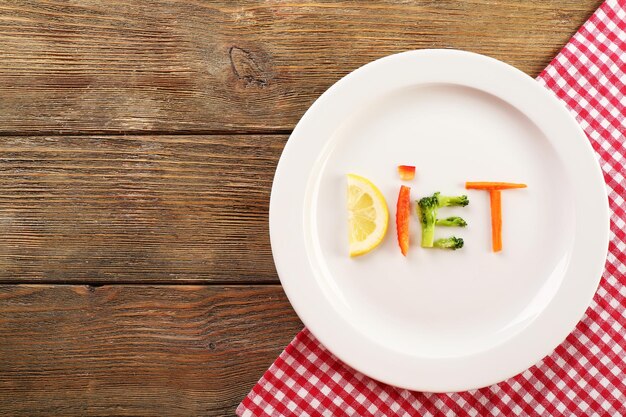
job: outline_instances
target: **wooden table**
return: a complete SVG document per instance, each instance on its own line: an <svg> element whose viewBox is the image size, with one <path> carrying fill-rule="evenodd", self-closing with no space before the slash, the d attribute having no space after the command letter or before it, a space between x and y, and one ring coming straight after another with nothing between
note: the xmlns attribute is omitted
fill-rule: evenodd
<svg viewBox="0 0 626 417"><path fill-rule="evenodd" d="M360 65L389 54L418 48L459 48L494 56L535 77L601 2L597 0L525 0L319 2L166 0L162 1L0 1L0 377L0 416L206 416L233 415L237 404L302 326L282 292L273 264L268 236L268 202L275 165L291 130L307 107L331 84Z"/></svg>

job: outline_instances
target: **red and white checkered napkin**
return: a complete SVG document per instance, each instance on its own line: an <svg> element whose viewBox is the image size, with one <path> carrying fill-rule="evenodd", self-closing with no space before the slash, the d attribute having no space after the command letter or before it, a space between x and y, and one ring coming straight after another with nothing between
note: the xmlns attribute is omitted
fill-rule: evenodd
<svg viewBox="0 0 626 417"><path fill-rule="evenodd" d="M608 0L597 10L539 77L538 81L556 94L569 108L585 131L598 155L608 188L612 214L609 253L600 287L585 315L572 334L552 354L521 374L498 384L478 390L446 394L413 392L386 385L369 378L342 363L323 347L306 328L300 332L269 369L237 409L238 416L426 416L443 414L479 416L490 415L626 415L626 104L626 0Z"/></svg>

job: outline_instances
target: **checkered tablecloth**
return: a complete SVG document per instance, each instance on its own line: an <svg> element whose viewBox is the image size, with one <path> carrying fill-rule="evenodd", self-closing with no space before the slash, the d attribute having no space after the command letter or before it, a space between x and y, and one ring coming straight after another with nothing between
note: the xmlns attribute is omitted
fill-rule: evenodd
<svg viewBox="0 0 626 417"><path fill-rule="evenodd" d="M386 385L371 379L342 363L321 345L307 329L300 332L263 376L237 409L238 416L396 416L467 415L474 416L497 415L588 415L607 416L626 415L626 121L626 0L610 0L605 2L581 28L537 80L564 102L583 128L596 152L607 184L612 214L609 253L600 286L588 310L574 331L552 354L521 374L495 385L477 390L445 394L413 392Z"/></svg>

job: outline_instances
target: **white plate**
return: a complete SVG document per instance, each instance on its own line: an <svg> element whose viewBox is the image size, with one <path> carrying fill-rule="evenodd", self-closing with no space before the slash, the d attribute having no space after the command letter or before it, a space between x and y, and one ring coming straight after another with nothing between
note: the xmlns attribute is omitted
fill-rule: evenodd
<svg viewBox="0 0 626 417"><path fill-rule="evenodd" d="M608 206L603 178L589 142L575 120L550 92L519 70L489 57L451 50L423 50L397 54L367 64L338 81L315 102L298 123L283 152L274 180L270 208L271 244L279 276L292 305L304 323L328 349L347 364L377 380L408 389L437 392L459 391L490 385L521 372L551 352L575 328L597 289L608 247ZM411 225L411 249L404 259L397 246L394 216L400 181L395 167L400 164L417 165L417 178L409 183L413 199L440 191L447 195L469 194L470 206L446 210L446 214L463 216L470 225L466 228L437 228L438 236L456 235L465 238L465 247L454 252L419 247L420 228L416 215ZM383 192L390 210L390 226L382 245L370 253L352 260L348 255L346 193L347 173L361 174L375 183ZM528 189L503 191L503 252L491 253L488 193L464 189L464 181L524 181Z"/></svg>

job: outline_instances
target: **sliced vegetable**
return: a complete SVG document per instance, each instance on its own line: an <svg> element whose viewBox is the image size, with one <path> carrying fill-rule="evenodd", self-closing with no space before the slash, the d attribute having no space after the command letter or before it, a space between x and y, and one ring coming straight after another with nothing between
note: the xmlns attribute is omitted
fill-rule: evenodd
<svg viewBox="0 0 626 417"><path fill-rule="evenodd" d="M422 233L421 246L425 248L433 247L434 239L434 234L438 205L436 194L434 196L421 198L417 203L419 212L418 213L422 229Z"/></svg>
<svg viewBox="0 0 626 417"><path fill-rule="evenodd" d="M466 195L458 196L442 196L438 191L431 196L422 198L418 202L418 214L422 228L422 237L421 246L425 248L436 247L443 247L445 239L440 239L439 246L435 245L434 234L435 226L439 224L445 226L465 226L466 222L461 217L451 217L447 219L437 219L438 208L454 206L465 206L470 203ZM462 247L462 238L456 245L455 249ZM451 239L458 239L456 238L448 238Z"/></svg>
<svg viewBox="0 0 626 417"><path fill-rule="evenodd" d="M466 195L456 196L443 196L438 192L433 195L437 198L438 205L439 207L460 206L464 207L468 205L469 203L468 197Z"/></svg>
<svg viewBox="0 0 626 417"><path fill-rule="evenodd" d="M409 248L409 231L410 209L410 187L402 185L399 192L397 203L396 219L397 237L399 246L403 255L406 256Z"/></svg>
<svg viewBox="0 0 626 417"><path fill-rule="evenodd" d="M492 248L493 252L498 252L502 250L502 224L501 191L511 189L526 188L527 184L522 184L503 182L466 182L466 188L469 189L484 190L489 192L490 196L491 225L492 227Z"/></svg>
<svg viewBox="0 0 626 417"><path fill-rule="evenodd" d="M498 252L502 250L502 221L501 198L501 190L490 190L491 221L492 227L492 246L493 252Z"/></svg>
<svg viewBox="0 0 626 417"><path fill-rule="evenodd" d="M466 182L466 189L489 190L500 190L521 188L525 188L528 186L525 184L512 183L504 182Z"/></svg>
<svg viewBox="0 0 626 417"><path fill-rule="evenodd" d="M400 165L399 167L398 165L398 172L402 180L409 181L414 179L416 170L415 166L404 165Z"/></svg>
<svg viewBox="0 0 626 417"><path fill-rule="evenodd" d="M452 236L453 237L439 239L434 242L434 247L445 249L449 249L454 250L459 249L463 247L464 243L463 239Z"/></svg>
<svg viewBox="0 0 626 417"><path fill-rule="evenodd" d="M465 227L467 226L467 222L463 219L462 218L457 216L452 216L454 217L450 217L443 219L437 219L436 221L436 225L438 226L453 227Z"/></svg>

